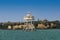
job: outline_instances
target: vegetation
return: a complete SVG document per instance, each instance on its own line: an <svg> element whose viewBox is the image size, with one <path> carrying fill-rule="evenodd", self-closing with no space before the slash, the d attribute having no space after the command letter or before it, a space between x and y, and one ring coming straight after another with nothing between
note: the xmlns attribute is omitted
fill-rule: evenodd
<svg viewBox="0 0 60 40"><path fill-rule="evenodd" d="M37 26L38 28L38 24L42 24L46 26L48 25L50 26L46 28L49 29L60 29L60 21L56 20L57 21L49 21L45 19L46 20L40 20L38 19L37 21L33 21L33 23L36 29L38 29ZM4 23L0 23L0 29L7 29L9 24L11 26L16 25L24 25L25 22L19 23L21 22L8 22ZM12 28L13 28L13 27L12 26ZM39 29L40 29L40 28L39 27Z"/></svg>
<svg viewBox="0 0 60 40"><path fill-rule="evenodd" d="M60 29L60 21L56 20L57 21L49 21L45 19L46 20L41 21L43 20L34 21L35 28L36 26L37 28L38 24L44 24L45 26L49 25L50 26L46 28L49 29ZM50 25L53 23L55 25Z"/></svg>

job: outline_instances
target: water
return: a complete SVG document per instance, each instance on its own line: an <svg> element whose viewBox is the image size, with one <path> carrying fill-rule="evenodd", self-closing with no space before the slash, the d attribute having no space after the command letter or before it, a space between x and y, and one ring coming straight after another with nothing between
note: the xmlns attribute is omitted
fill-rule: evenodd
<svg viewBox="0 0 60 40"><path fill-rule="evenodd" d="M0 30L0 40L60 40L60 30L55 29L53 30L40 30L28 32L20 30Z"/></svg>

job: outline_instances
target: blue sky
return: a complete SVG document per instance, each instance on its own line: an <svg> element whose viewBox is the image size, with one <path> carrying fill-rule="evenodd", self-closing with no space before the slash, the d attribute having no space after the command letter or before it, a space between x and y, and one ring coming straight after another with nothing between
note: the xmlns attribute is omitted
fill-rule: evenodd
<svg viewBox="0 0 60 40"><path fill-rule="evenodd" d="M0 22L15 21L13 22L20 21L24 21L23 18L27 13L28 12L30 12L34 17L35 15L35 19L36 21L39 17L40 20L46 19L51 20L60 20L60 0L0 0Z"/></svg>

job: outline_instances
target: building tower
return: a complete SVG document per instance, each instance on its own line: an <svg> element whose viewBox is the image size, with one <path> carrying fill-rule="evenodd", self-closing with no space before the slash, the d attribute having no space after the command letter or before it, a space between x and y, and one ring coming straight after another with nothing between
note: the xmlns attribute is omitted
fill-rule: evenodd
<svg viewBox="0 0 60 40"><path fill-rule="evenodd" d="M34 27L32 21L34 20L34 16L33 16L29 13L28 12L26 16L24 16L25 23L26 21L25 25L29 25L25 27L28 29L33 29Z"/></svg>

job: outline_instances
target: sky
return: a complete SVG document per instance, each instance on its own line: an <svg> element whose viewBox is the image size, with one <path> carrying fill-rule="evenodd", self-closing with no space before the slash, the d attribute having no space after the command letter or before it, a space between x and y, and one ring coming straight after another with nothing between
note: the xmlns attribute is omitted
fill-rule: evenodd
<svg viewBox="0 0 60 40"><path fill-rule="evenodd" d="M24 21L23 19L24 15L25 17L27 13L30 12L35 18L36 21L39 17L40 20L48 19L46 20L60 20L60 0L0 0L0 22L4 22L11 21L13 22Z"/></svg>

